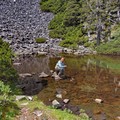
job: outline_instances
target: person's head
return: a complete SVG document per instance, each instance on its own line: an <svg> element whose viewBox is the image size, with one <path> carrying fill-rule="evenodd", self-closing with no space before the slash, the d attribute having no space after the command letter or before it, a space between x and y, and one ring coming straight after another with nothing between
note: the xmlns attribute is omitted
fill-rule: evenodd
<svg viewBox="0 0 120 120"><path fill-rule="evenodd" d="M61 62L64 62L64 59L66 58L62 57L61 56L61 60L60 58Z"/></svg>

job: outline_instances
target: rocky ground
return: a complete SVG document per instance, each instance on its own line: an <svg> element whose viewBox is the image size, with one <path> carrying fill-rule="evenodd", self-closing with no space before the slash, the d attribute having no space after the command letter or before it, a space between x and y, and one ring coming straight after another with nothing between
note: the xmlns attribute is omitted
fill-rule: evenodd
<svg viewBox="0 0 120 120"><path fill-rule="evenodd" d="M51 13L42 12L40 9L40 4L39 6L40 0L0 0L0 37L2 37L4 41L5 41L9 42L12 49L12 50L18 54L35 54L33 53L45 54L52 51L59 51L59 52L63 51L69 53L73 53L73 51L69 49L63 48L57 45L59 44L60 39L53 39L49 37L49 34L48 25L51 20L55 16ZM82 46L81 45L78 51L74 51L75 54L80 55L86 54L93 53L93 51ZM35 41L36 38L41 38L39 37L43 37L47 39L47 40L45 43L41 44L37 44Z"/></svg>
<svg viewBox="0 0 120 120"><path fill-rule="evenodd" d="M57 39L53 39L49 38L49 35L48 24L53 17L53 14L51 13L46 13L41 11L40 8L39 4L40 0L1 0L0 3L0 35L3 39L5 41L9 42L14 52L23 53L31 53L39 51L43 51L48 50L48 45L49 47L53 46L53 42L54 44L54 48L58 47L57 44L60 41ZM40 37L45 37L47 40L47 42L43 44L38 44L35 42L35 38L39 38Z"/></svg>

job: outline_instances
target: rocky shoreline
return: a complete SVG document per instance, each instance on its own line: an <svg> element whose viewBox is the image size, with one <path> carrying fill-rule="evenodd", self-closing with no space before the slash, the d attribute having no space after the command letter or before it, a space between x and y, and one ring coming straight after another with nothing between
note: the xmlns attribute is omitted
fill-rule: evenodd
<svg viewBox="0 0 120 120"><path fill-rule="evenodd" d="M73 53L76 55L95 54L96 54L96 52L88 48L86 48L83 46L79 46L78 50L73 50L65 48L58 46L58 45L61 40L62 39L54 39L49 37L49 33L48 26L49 22L53 19L54 15L51 13L42 12L39 5L40 1L41 0L10 0L12 1L6 0L1 0L0 3L0 37L5 41L11 44L10 45L10 46L15 53L19 55L24 54L47 54L55 52L59 53L60 52L69 53ZM34 39L42 37L43 37L47 39L45 43L39 44L34 41L36 40Z"/></svg>

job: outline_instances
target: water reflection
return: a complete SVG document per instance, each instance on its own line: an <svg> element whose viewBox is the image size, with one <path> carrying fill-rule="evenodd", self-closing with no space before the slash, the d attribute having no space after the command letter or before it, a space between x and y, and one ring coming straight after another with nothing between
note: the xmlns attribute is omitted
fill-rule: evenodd
<svg viewBox="0 0 120 120"><path fill-rule="evenodd" d="M15 67L18 71L20 73L30 73L35 74L33 73L38 74L40 74L42 72L48 73L49 74L50 73L49 62L49 57L42 57L40 58L32 56L30 57L23 58L21 57L20 59L14 62L19 62L22 64L19 66L15 66Z"/></svg>
<svg viewBox="0 0 120 120"><path fill-rule="evenodd" d="M114 85L115 83L115 87L113 87L116 94L117 92L118 90L119 92L119 78L118 78L116 73L120 74L119 73L120 67L118 70L118 67L113 67L111 70L111 66L115 66L116 66L116 63L119 67L119 63L115 62L113 62L112 65L111 64L109 61L112 61L111 60L111 59L108 61L108 59L106 62L104 58L104 61L101 57L101 59L96 58L98 59L90 58L92 59L88 59L87 62L86 77L88 77L89 78L87 73L90 71L91 71L92 67L96 68L94 70L94 74L96 78L96 82L98 83L98 82L101 78L102 74L106 73L107 74L103 76L106 78L109 78L109 73L111 75L112 74Z"/></svg>
<svg viewBox="0 0 120 120"><path fill-rule="evenodd" d="M71 104L80 105L84 108L86 109L90 108L95 115L96 111L96 110L104 112L109 116L109 120L113 120L115 117L120 115L120 106L119 108L120 100L120 64L119 62L120 58L114 58L99 56L85 56L81 57L66 57L65 61L67 65L66 69L65 74L74 78L74 81L64 80L56 81L52 78L51 77L47 78L48 82L48 86L40 92L39 91L38 97L46 103L50 100L55 99L57 99L55 97L56 89L61 89L62 91L63 98L69 98L71 102ZM21 66L15 66L19 73L33 73L37 75L37 76L42 72L49 73L51 68L53 71L55 65L58 60L57 58L53 58L43 57L41 58L32 57L28 58L22 59L18 62L21 62ZM99 98L103 100L104 102L103 104L99 105L94 102L95 98ZM46 98L47 95L47 100Z"/></svg>
<svg viewBox="0 0 120 120"><path fill-rule="evenodd" d="M64 97L70 98L70 99L73 104L81 105L85 108L91 108L94 112L94 109L100 109L100 111L103 111L107 113L110 118L109 119L113 120L113 116L114 117L120 114L120 106L119 108L120 100L119 102L120 94L120 89L119 85L120 77L120 64L119 62L120 58L113 58L102 56L93 56L85 57L86 56L82 57L76 58L67 57L66 60L67 67L66 74L75 78L75 79L76 80L71 83L65 81L63 82L56 83L55 85L56 89L57 87L63 89L65 92L66 90L66 95ZM95 98L100 98L105 101L102 107L98 106L93 102ZM53 69L56 61L52 59L51 65L50 63L52 69ZM51 87L52 90L55 92L55 89ZM49 96L50 97L55 95L53 95ZM52 84L50 83L51 85L49 86L52 86ZM44 102L45 100L43 96ZM113 113L114 110L114 115Z"/></svg>

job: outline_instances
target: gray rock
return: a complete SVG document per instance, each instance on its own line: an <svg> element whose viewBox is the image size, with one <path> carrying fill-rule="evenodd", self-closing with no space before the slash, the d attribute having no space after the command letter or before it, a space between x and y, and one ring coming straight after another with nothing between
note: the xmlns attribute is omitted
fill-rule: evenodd
<svg viewBox="0 0 120 120"><path fill-rule="evenodd" d="M51 77L53 77L53 78L58 74L55 72L54 71Z"/></svg>
<svg viewBox="0 0 120 120"><path fill-rule="evenodd" d="M64 99L63 102L67 104L70 100L68 99Z"/></svg>
<svg viewBox="0 0 120 120"><path fill-rule="evenodd" d="M60 105L60 104L57 100L53 100L52 103L53 106Z"/></svg>
<svg viewBox="0 0 120 120"><path fill-rule="evenodd" d="M22 95L20 96L16 96L16 101L18 101L25 98L26 100L26 96Z"/></svg>
<svg viewBox="0 0 120 120"><path fill-rule="evenodd" d="M47 55L47 52L42 52L38 51L37 54L40 55Z"/></svg>
<svg viewBox="0 0 120 120"><path fill-rule="evenodd" d="M19 77L24 77L22 78L26 77L31 76L33 75L29 73L22 73L24 74L19 74Z"/></svg>
<svg viewBox="0 0 120 120"><path fill-rule="evenodd" d="M33 97L29 96L27 96L27 99L31 101L33 100Z"/></svg>
<svg viewBox="0 0 120 120"><path fill-rule="evenodd" d="M39 76L40 78L44 78L50 76L46 74L47 73L42 72Z"/></svg>
<svg viewBox="0 0 120 120"><path fill-rule="evenodd" d="M21 63L13 63L13 65L17 66L21 65Z"/></svg>
<svg viewBox="0 0 120 120"><path fill-rule="evenodd" d="M63 91L61 88L57 88L56 91L57 94L61 94Z"/></svg>
<svg viewBox="0 0 120 120"><path fill-rule="evenodd" d="M62 78L57 75L55 75L54 78L56 80L61 80Z"/></svg>
<svg viewBox="0 0 120 120"><path fill-rule="evenodd" d="M56 94L57 99L58 98L61 98L62 100L62 94Z"/></svg>
<svg viewBox="0 0 120 120"><path fill-rule="evenodd" d="M16 101L23 100L21 99L26 99L32 101L34 99L30 96L20 95L21 96L16 96Z"/></svg>

